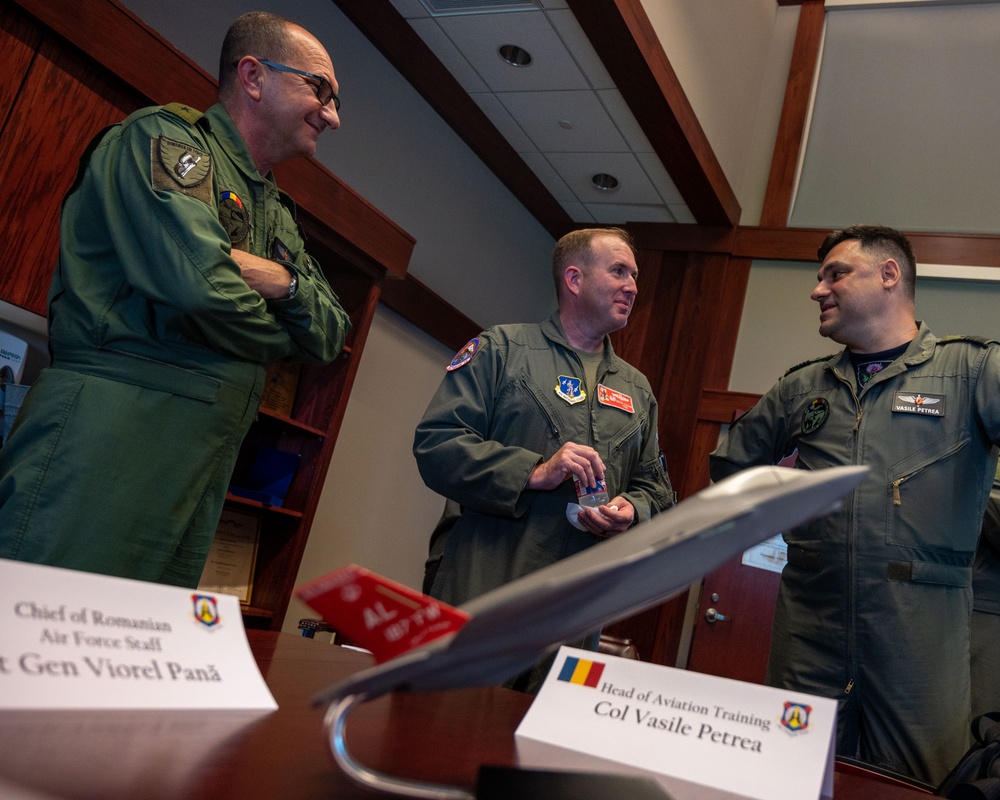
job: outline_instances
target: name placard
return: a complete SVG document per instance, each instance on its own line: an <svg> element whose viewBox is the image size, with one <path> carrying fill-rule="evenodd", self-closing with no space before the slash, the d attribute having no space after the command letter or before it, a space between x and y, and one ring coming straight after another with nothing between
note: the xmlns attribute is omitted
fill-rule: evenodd
<svg viewBox="0 0 1000 800"><path fill-rule="evenodd" d="M146 708L274 709L278 707L262 678L250 651L237 597L0 559L0 708L89 708L93 709Z"/></svg>
<svg viewBox="0 0 1000 800"><path fill-rule="evenodd" d="M648 773L678 800L706 796L777 800L832 797L837 701L562 646L544 685L515 733L519 763L526 767Z"/></svg>

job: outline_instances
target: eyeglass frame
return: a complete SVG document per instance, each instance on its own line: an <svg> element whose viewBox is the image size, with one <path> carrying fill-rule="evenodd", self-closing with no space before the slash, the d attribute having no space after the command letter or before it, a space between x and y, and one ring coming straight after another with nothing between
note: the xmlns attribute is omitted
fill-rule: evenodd
<svg viewBox="0 0 1000 800"><path fill-rule="evenodd" d="M317 100L324 106L328 105L332 99L334 105L334 109L339 112L340 106L340 100L337 94L333 90L332 86L328 80L322 76L289 66L268 60L257 58L255 59L263 65L276 70L298 75L319 81L319 84L315 86ZM321 91L324 83L330 88L330 96L325 103L321 99Z"/></svg>

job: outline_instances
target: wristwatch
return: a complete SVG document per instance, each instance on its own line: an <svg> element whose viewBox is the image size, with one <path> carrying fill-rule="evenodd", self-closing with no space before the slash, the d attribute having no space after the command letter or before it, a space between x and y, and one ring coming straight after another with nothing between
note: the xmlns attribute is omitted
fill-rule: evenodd
<svg viewBox="0 0 1000 800"><path fill-rule="evenodd" d="M287 299L292 299L295 295L297 291L298 285L298 278L296 273L290 271L290 276L291 274L289 285Z"/></svg>

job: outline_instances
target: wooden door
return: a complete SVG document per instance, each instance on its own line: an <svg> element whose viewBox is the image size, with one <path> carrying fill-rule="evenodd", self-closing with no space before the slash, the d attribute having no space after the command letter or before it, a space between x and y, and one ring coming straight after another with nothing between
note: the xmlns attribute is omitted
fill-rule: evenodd
<svg viewBox="0 0 1000 800"><path fill-rule="evenodd" d="M743 564L737 557L706 576L702 584L687 667L693 671L760 684L764 682L771 637L771 629L780 574Z"/></svg>
<svg viewBox="0 0 1000 800"><path fill-rule="evenodd" d="M760 684L764 683L771 640L771 634L781 567L785 560L782 549L765 541L757 552L765 556L757 560L766 564L768 568L745 563L742 556L732 560L705 577L702 584L687 667L693 671ZM779 462L779 466L794 467L796 452Z"/></svg>

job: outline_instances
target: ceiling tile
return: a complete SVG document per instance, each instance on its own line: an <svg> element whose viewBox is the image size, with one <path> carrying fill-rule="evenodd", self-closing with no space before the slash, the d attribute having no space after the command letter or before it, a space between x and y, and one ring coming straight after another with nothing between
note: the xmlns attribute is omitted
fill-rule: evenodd
<svg viewBox="0 0 1000 800"><path fill-rule="evenodd" d="M618 89L598 90L597 95L606 111L614 121L632 151L638 153L653 153L654 149L630 110Z"/></svg>
<svg viewBox="0 0 1000 800"><path fill-rule="evenodd" d="M451 40L445 35L434 19L426 18L408 20L411 26L447 69L458 81L466 92L487 92L489 89L459 50L455 46Z"/></svg>
<svg viewBox="0 0 1000 800"><path fill-rule="evenodd" d="M556 29L566 48L572 56L594 89L609 89L616 88L613 80L572 12L566 10L549 12L547 15L552 25Z"/></svg>
<svg viewBox="0 0 1000 800"><path fill-rule="evenodd" d="M451 16L436 18L439 25L492 91L532 91L556 89L588 89L589 84L542 11ZM528 51L532 57L532 63L525 67L512 67L499 56L498 48L505 44L514 44Z"/></svg>
<svg viewBox="0 0 1000 800"><path fill-rule="evenodd" d="M576 201L576 196L548 161L545 156L539 153L522 153L522 157L525 162L542 182L557 201L563 204Z"/></svg>
<svg viewBox="0 0 1000 800"><path fill-rule="evenodd" d="M471 93L471 97L480 107L494 125L517 152L522 153L537 152L536 146L495 95L491 93Z"/></svg>
<svg viewBox="0 0 1000 800"><path fill-rule="evenodd" d="M630 153L592 153L548 153L545 157L582 203L655 205L663 202L634 155ZM595 173L607 173L616 177L620 183L618 188L609 192L600 190L593 186L591 179Z"/></svg>
<svg viewBox="0 0 1000 800"><path fill-rule="evenodd" d="M642 165L651 181L665 203L670 204L680 204L684 202L682 196L659 159L654 153L637 153L636 157Z"/></svg>
<svg viewBox="0 0 1000 800"><path fill-rule="evenodd" d="M497 93L499 100L542 152L592 152L596 151L627 152L629 148L612 120L595 94L590 91L542 91L530 92Z"/></svg>
<svg viewBox="0 0 1000 800"><path fill-rule="evenodd" d="M597 222L592 215L583 204L576 202L564 202L560 204L575 223L592 223Z"/></svg>

